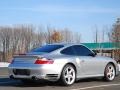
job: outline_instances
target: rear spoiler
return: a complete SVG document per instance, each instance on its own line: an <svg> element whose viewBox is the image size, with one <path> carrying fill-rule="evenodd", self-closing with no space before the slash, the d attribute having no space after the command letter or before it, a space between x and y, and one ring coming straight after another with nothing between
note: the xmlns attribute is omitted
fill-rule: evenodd
<svg viewBox="0 0 120 90"><path fill-rule="evenodd" d="M14 55L13 58L39 58L39 56L33 55Z"/></svg>

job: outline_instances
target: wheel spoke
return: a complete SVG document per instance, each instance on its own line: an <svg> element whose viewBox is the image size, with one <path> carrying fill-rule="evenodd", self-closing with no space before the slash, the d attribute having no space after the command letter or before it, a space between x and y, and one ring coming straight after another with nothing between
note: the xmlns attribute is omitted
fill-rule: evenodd
<svg viewBox="0 0 120 90"><path fill-rule="evenodd" d="M108 76L112 73L108 72L110 73L107 73L107 77Z"/></svg>
<svg viewBox="0 0 120 90"><path fill-rule="evenodd" d="M112 78L113 74L112 76L112 72L110 75L110 78Z"/></svg>
<svg viewBox="0 0 120 90"><path fill-rule="evenodd" d="M68 83L71 83L71 79L72 78L68 77Z"/></svg>
<svg viewBox="0 0 120 90"><path fill-rule="evenodd" d="M73 78L73 75L69 75L70 78Z"/></svg>
<svg viewBox="0 0 120 90"><path fill-rule="evenodd" d="M68 75L63 76L66 78L68 78Z"/></svg>
<svg viewBox="0 0 120 90"><path fill-rule="evenodd" d="M71 73L69 74L73 73L73 69L70 69L69 73Z"/></svg>
<svg viewBox="0 0 120 90"><path fill-rule="evenodd" d="M70 73L69 72L69 69L67 67L66 74Z"/></svg>

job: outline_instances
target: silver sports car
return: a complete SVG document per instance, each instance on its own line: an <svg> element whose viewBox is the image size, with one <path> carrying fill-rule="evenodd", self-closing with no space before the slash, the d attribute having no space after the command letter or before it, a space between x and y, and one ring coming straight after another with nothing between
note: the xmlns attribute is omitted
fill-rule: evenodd
<svg viewBox="0 0 120 90"><path fill-rule="evenodd" d="M59 81L64 85L72 85L75 81L80 79L83 78L104 77L105 80L110 81L114 80L115 76L118 75L118 66L115 60L114 60L110 58L96 55L93 51L89 49L85 46L80 44L49 44L32 50L24 55L22 55L14 56L13 59L12 63L9 66L9 74L10 78L14 79L18 79L24 82L31 81L40 80Z"/></svg>

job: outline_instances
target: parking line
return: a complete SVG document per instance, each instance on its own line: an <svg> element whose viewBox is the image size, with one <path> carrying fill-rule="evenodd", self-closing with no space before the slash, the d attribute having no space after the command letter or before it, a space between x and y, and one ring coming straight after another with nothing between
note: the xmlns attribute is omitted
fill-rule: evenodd
<svg viewBox="0 0 120 90"><path fill-rule="evenodd" d="M109 84L96 86L84 87L83 88L71 89L72 90L85 90L90 89L103 87L116 86L120 85L120 83L116 84Z"/></svg>

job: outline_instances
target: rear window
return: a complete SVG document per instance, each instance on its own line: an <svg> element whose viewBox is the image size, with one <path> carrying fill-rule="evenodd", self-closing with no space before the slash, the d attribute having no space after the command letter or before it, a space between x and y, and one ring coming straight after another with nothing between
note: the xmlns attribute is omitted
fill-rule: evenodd
<svg viewBox="0 0 120 90"><path fill-rule="evenodd" d="M63 45L47 45L43 46L39 48L34 49L30 52L43 52L48 53L58 49L64 47Z"/></svg>

